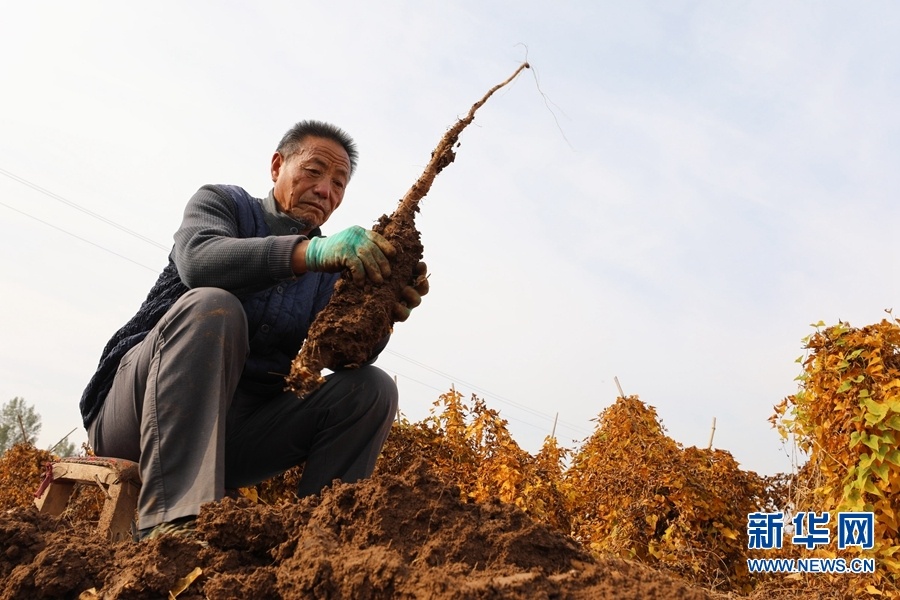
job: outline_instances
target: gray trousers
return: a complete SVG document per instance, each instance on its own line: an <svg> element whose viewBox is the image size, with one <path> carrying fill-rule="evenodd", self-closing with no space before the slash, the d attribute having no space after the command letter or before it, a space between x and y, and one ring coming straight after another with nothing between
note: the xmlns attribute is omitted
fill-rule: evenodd
<svg viewBox="0 0 900 600"><path fill-rule="evenodd" d="M216 288L195 288L179 299L141 343L123 357L103 408L87 432L96 454L138 461L142 480L138 503L139 528L143 529L184 516L198 515L201 504L222 499L226 489L255 484L304 462L304 469L298 491L300 497L317 493L336 478L349 483L370 476L397 411L397 387L388 375L372 365L333 373L319 390L301 400L292 393L279 391L266 395L251 395L238 388L249 345L246 318L241 302L229 292Z"/></svg>

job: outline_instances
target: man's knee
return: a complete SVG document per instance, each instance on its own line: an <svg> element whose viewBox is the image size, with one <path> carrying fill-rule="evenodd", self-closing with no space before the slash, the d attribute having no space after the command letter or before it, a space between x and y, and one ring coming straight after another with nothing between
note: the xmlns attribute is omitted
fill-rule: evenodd
<svg viewBox="0 0 900 600"><path fill-rule="evenodd" d="M367 365L356 369L349 369L338 371L328 377L345 390L360 398L363 406L368 406L372 416L379 416L386 420L392 420L396 415L398 404L398 389L392 377L379 368L371 365Z"/></svg>
<svg viewBox="0 0 900 600"><path fill-rule="evenodd" d="M183 305L186 309L197 312L204 312L212 316L228 317L243 313L243 308L239 299L232 293L220 288L212 287L201 287L188 290L176 303Z"/></svg>
<svg viewBox="0 0 900 600"><path fill-rule="evenodd" d="M233 331L239 335L246 338L247 334L247 326L246 315L239 299L233 294L220 288L210 287L193 288L185 293L169 311L176 312L181 312L189 316L192 326Z"/></svg>
<svg viewBox="0 0 900 600"><path fill-rule="evenodd" d="M385 372L377 367L370 365L366 365L359 370L366 372L367 380L373 388L377 397L374 401L378 403L379 407L388 419L393 419L396 414L398 407L398 389L394 379Z"/></svg>

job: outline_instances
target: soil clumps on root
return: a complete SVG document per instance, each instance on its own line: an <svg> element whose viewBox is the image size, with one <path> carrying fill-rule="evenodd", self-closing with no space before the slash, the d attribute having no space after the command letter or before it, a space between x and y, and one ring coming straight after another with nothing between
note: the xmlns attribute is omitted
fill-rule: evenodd
<svg viewBox="0 0 900 600"><path fill-rule="evenodd" d="M618 559L595 560L571 539L536 522L515 506L497 503L477 504L461 502L458 489L441 483L419 463L400 476L383 475L355 484L335 484L320 495L276 506L229 499L204 506L197 522L198 541L170 536L139 543L129 542L108 543L95 534L91 525L37 514L34 509L15 509L5 514L0 527L0 599L85 598L161 598L178 589L178 599L284 598L455 599L483 598L526 599L540 598L629 599L668 598L691 599L724 598L638 564ZM201 572L195 580L184 580L197 567Z"/></svg>

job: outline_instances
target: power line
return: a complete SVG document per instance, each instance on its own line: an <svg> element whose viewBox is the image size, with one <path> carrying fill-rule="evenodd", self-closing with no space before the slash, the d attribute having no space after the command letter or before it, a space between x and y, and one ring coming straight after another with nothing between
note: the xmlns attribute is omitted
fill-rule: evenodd
<svg viewBox="0 0 900 600"><path fill-rule="evenodd" d="M108 218L103 216L34 183L0 167L0 174L5 176L42 194L92 217L157 248L168 251L168 247L153 240Z"/></svg>
<svg viewBox="0 0 900 600"><path fill-rule="evenodd" d="M28 213L0 201L0 205L5 207L24 216L28 217L65 234L116 256L152 272L156 273L160 270L145 265L119 253L59 227Z"/></svg>
<svg viewBox="0 0 900 600"><path fill-rule="evenodd" d="M438 391L440 393L445 393L445 390L416 379L389 367L385 367L385 370L399 376L428 388ZM508 421L525 425L539 431L546 431L546 428L528 421L520 419L514 416L504 415L504 418ZM578 429L569 425L571 429ZM484 397L489 397L486 393ZM403 407L401 405L401 412Z"/></svg>
<svg viewBox="0 0 900 600"><path fill-rule="evenodd" d="M386 348L384 352L393 354L399 358L406 360L430 371L448 378L452 382L459 382L464 385L482 390L482 395L486 398L492 398L512 405L535 415L545 418L550 422L554 419L548 415L510 401L505 400L487 391L467 383L448 374L443 373L422 363ZM442 394L447 390L412 377L393 368L382 365L384 369L405 379ZM508 421L523 424L540 431L546 431L545 427L533 423L510 415L505 415ZM560 421L561 425L577 433L590 435L589 431L564 421Z"/></svg>
<svg viewBox="0 0 900 600"><path fill-rule="evenodd" d="M383 351L433 373L441 376L453 382L457 382L480 392L486 397L490 397L506 404L508 404L533 415L552 421L553 417L550 415L531 408L494 393L486 389L456 377L451 374L441 371L426 364L387 348ZM560 423L577 432L590 433L582 428L565 421L560 421Z"/></svg>

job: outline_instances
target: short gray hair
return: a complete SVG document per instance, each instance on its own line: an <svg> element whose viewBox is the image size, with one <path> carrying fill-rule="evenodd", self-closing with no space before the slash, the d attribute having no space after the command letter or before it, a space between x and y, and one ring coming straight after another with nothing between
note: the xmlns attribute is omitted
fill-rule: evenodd
<svg viewBox="0 0 900 600"><path fill-rule="evenodd" d="M350 161L350 176L354 173L358 160L358 152L355 141L342 129L330 123L314 120L304 120L297 123L285 133L276 150L285 158L289 158L297 150L299 145L308 137L318 137L331 140L341 145L347 153Z"/></svg>

